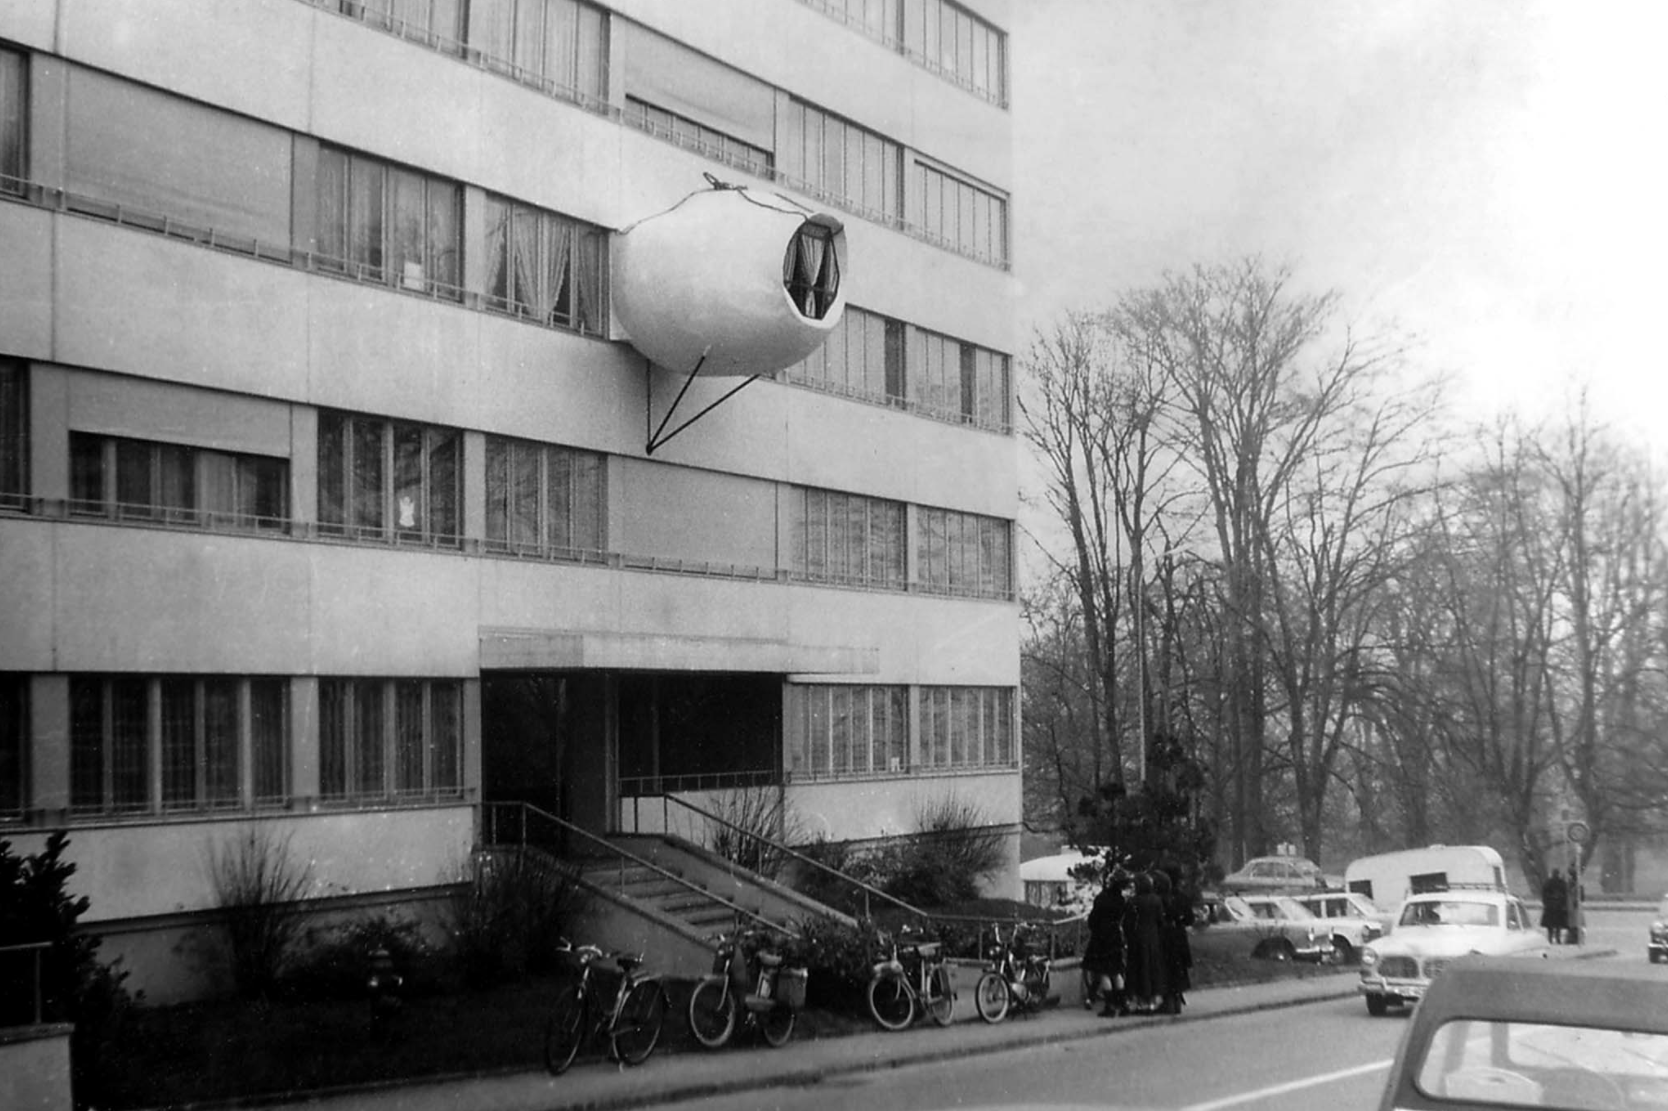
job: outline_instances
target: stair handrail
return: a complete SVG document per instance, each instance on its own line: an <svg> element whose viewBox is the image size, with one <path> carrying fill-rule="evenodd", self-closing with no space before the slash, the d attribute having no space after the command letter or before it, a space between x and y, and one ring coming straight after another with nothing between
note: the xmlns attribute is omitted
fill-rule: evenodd
<svg viewBox="0 0 1668 1111"><path fill-rule="evenodd" d="M742 827L674 795L663 793L662 798L681 806L709 820L717 823L743 835L762 841L773 849L787 854L804 863L856 886L864 891L864 918L870 917L869 896L873 895L919 918L930 921L934 916L865 882L840 871L793 848L756 832Z"/></svg>
<svg viewBox="0 0 1668 1111"><path fill-rule="evenodd" d="M526 817L530 813L569 832L577 834L621 859L622 888L624 864L627 860L733 911L793 940L800 940L799 935L791 929L751 911L607 840L577 825L524 801L482 802L483 815L488 808L519 808L522 814L520 848L531 847L546 851L528 838ZM497 823L490 823L495 829Z"/></svg>

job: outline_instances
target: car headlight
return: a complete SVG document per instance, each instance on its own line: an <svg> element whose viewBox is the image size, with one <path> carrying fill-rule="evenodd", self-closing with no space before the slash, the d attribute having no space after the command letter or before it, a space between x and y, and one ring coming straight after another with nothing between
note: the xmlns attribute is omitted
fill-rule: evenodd
<svg viewBox="0 0 1668 1111"><path fill-rule="evenodd" d="M1376 967L1379 961L1379 953L1370 947L1363 950L1360 957L1360 965L1362 969L1370 969Z"/></svg>

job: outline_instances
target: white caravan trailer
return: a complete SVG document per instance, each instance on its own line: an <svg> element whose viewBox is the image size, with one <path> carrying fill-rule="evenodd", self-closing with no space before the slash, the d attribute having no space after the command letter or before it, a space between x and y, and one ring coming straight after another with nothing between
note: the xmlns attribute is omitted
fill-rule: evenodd
<svg viewBox="0 0 1668 1111"><path fill-rule="evenodd" d="M1103 851L1098 850L1087 854L1069 850L1059 854L1021 862L1020 869L1026 903L1053 909L1066 909L1080 913L1088 910L1100 888L1099 882L1085 882L1072 876L1071 870L1082 865L1100 862Z"/></svg>
<svg viewBox="0 0 1668 1111"><path fill-rule="evenodd" d="M1403 900L1412 894L1464 886L1506 889L1503 859L1497 851L1486 845L1438 845L1380 854L1354 860L1345 869L1345 888L1363 894L1384 912L1394 912Z"/></svg>

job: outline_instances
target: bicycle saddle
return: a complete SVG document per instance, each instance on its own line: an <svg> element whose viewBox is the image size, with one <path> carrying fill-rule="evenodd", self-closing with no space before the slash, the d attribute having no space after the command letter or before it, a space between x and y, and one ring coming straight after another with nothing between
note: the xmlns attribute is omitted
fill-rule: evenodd
<svg viewBox="0 0 1668 1111"><path fill-rule="evenodd" d="M644 962L644 954L621 951L613 954L612 959L624 972L629 973Z"/></svg>

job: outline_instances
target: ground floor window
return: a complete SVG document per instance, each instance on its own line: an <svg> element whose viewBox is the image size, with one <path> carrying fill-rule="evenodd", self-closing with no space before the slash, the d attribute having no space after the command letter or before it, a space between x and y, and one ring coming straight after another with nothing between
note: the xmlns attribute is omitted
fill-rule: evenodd
<svg viewBox="0 0 1668 1111"><path fill-rule="evenodd" d="M793 771L814 776L901 774L909 769L908 740L908 689L904 686L830 685L795 686L803 745Z"/></svg>
<svg viewBox="0 0 1668 1111"><path fill-rule="evenodd" d="M326 679L320 682L320 795L328 799L360 801L456 795L461 786L462 682L453 680Z"/></svg>
<svg viewBox="0 0 1668 1111"><path fill-rule="evenodd" d="M921 687L919 694L918 737L918 760L923 767L936 768L1010 767L1014 765L1013 692L1009 687Z"/></svg>
<svg viewBox="0 0 1668 1111"><path fill-rule="evenodd" d="M28 726L27 676L14 674L0 675L0 820L21 816L27 807L27 748Z"/></svg>
<svg viewBox="0 0 1668 1111"><path fill-rule="evenodd" d="M107 814L233 808L281 802L287 797L287 680L222 676L117 676L77 675L70 678L70 771L72 808L83 813Z"/></svg>
<svg viewBox="0 0 1668 1111"><path fill-rule="evenodd" d="M27 369L23 364L9 360L0 360L0 508L21 508L25 503L28 492L28 412Z"/></svg>

